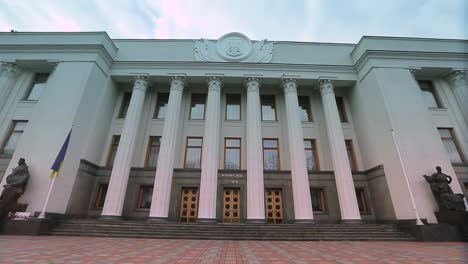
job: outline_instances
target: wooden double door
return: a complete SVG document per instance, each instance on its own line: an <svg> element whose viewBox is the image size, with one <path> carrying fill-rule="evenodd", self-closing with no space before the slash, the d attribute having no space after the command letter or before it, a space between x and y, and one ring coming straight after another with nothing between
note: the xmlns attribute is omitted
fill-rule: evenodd
<svg viewBox="0 0 468 264"><path fill-rule="evenodd" d="M241 205L240 201L241 197L240 193L240 188L224 188L223 193L223 223L240 223L240 219L241 211L240 212Z"/></svg>
<svg viewBox="0 0 468 264"><path fill-rule="evenodd" d="M270 188L265 190L265 196L266 219L266 224L280 224L284 223L283 202L283 200L282 189L276 188Z"/></svg>
<svg viewBox="0 0 468 264"><path fill-rule="evenodd" d="M198 198L199 196L198 191L198 187L183 187L181 193L180 218L180 222L185 223L193 223L197 221L198 209Z"/></svg>

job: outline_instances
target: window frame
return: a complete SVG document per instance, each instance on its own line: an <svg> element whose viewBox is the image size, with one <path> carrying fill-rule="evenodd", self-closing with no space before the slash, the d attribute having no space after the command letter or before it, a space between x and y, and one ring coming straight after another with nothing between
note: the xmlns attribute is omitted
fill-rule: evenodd
<svg viewBox="0 0 468 264"><path fill-rule="evenodd" d="M263 170L266 171L280 171L281 169L281 163L280 150L279 139L277 138L262 138L262 145L263 163ZM265 150L273 150L273 149L277 150L277 155L278 169L276 170L265 169ZM275 140L277 143L277 148L270 148L272 147L265 148L264 141L266 140Z"/></svg>
<svg viewBox="0 0 468 264"><path fill-rule="evenodd" d="M184 162L184 169L201 169L202 161L203 141L203 137L186 137L185 149ZM200 162L200 168L187 168L186 165L187 157L187 153L189 148L199 148L200 150L200 159L199 164ZM201 139L201 146L193 146L195 147L188 146L189 139Z"/></svg>
<svg viewBox="0 0 468 264"><path fill-rule="evenodd" d="M24 100L22 101L27 101L36 102L40 99L29 99L30 96L33 91L36 84L45 84L47 83L50 76L50 73L41 73L37 72L39 73L34 73L33 81L30 86L28 92L24 98L23 96ZM39 82L38 77L39 76L46 76L44 82ZM41 93L42 94L43 90Z"/></svg>
<svg viewBox="0 0 468 264"><path fill-rule="evenodd" d="M348 149L351 153L351 156L352 164L350 164L350 168L352 172L358 172L357 159L355 151L354 144L352 140L353 139L345 139L345 144L347 152L347 156L348 154ZM349 144L349 149L348 148L348 142Z"/></svg>
<svg viewBox="0 0 468 264"><path fill-rule="evenodd" d="M303 141L311 141L314 148L306 148L304 145L304 151L312 150L314 154L314 157L316 166L315 170L309 170L309 168L306 169L309 171L320 171L320 164L318 154L317 140L315 139L308 138L304 138ZM307 164L307 155L306 157L306 166Z"/></svg>
<svg viewBox="0 0 468 264"><path fill-rule="evenodd" d="M152 146L152 139L155 138L159 139L159 143L158 154L158 158L159 160L159 155L161 144L161 136L149 136L148 145L147 143L147 148L144 165L145 168L157 168L157 165L158 161L156 161L156 167L149 167L148 162L149 164L150 151Z"/></svg>
<svg viewBox="0 0 468 264"><path fill-rule="evenodd" d="M310 101L311 99L309 95L298 95L298 104L301 111L302 111L303 108L301 106L301 98L306 99L307 103L307 112L308 120L304 121L303 119L302 121L302 114L300 117L301 122L314 122L312 110L312 106Z"/></svg>
<svg viewBox="0 0 468 264"><path fill-rule="evenodd" d="M227 170L241 170L242 166L242 139L239 137L225 137L224 144L224 169ZM239 151L239 168L237 169L230 169L226 168L226 150L228 149L238 149ZM238 140L239 142L239 147L227 147L226 142L227 144L227 140Z"/></svg>
<svg viewBox="0 0 468 264"><path fill-rule="evenodd" d="M425 105L428 109L446 109L443 104L441 99L440 96L436 90L432 80L417 80L417 83L421 91L429 92L431 93L433 97L437 107L432 107ZM423 85L425 84L428 86L423 88L421 85ZM425 101L424 103L426 104L425 98L424 100Z"/></svg>
<svg viewBox="0 0 468 264"><path fill-rule="evenodd" d="M152 119L161 120L163 120L167 117L165 116L162 118L158 118L159 113L160 111L161 99L164 98L164 99L167 98L166 109L166 116L167 114L167 107L169 103L169 97L170 93L166 93L160 92L161 93L157 93L156 104L153 115Z"/></svg>
<svg viewBox="0 0 468 264"><path fill-rule="evenodd" d="M320 193L320 199L322 207L322 210L317 210L313 209L314 213L321 213L326 214L328 213L328 209L326 201L325 188L321 186L312 186L311 188L310 186L311 199L312 209L313 207L312 194L313 190L319 191Z"/></svg>
<svg viewBox="0 0 468 264"><path fill-rule="evenodd" d="M132 93L133 92L124 92L122 96L122 99L120 104L120 108L118 114L117 119L125 119L127 114L131 99ZM127 99L128 101L128 105L129 106L125 107L127 104ZM124 112L125 110L125 114Z"/></svg>
<svg viewBox="0 0 468 264"><path fill-rule="evenodd" d="M26 127L29 121L27 120L12 120L9 127L5 137L3 138L2 143L0 146L0 155L11 155L4 152L4 149L6 146L11 137L15 132L15 128L17 123L26 123ZM21 130L21 135L23 135L25 130ZM13 155L13 154L14 153L10 154ZM15 150L16 152L16 147ZM18 131L20 131L19 129Z"/></svg>
<svg viewBox="0 0 468 264"><path fill-rule="evenodd" d="M460 157L462 163L464 163L466 160L463 152L461 147L458 142L458 139L454 130L452 127L437 127L437 131L441 140L443 145L444 145L444 149L446 149L445 146L444 142L443 144L444 139L451 139L454 143L456 149ZM439 130L448 130L452 137L450 138L444 138L440 135Z"/></svg>
<svg viewBox="0 0 468 264"><path fill-rule="evenodd" d="M113 164L115 160L115 157L113 159L112 164L111 166L111 162L112 156L111 157L112 151L114 146L118 147L117 148L115 152L116 154L114 155L116 156L119 144L120 144L120 139L121 135L113 135L111 141L111 145L110 143L108 154L106 163L106 167L113 167ZM118 138L118 142L116 145L117 137Z"/></svg>
<svg viewBox="0 0 468 264"><path fill-rule="evenodd" d="M205 120L206 111L207 101L207 94L205 93L191 93L190 104L189 120ZM204 101L203 108L203 114L202 118L192 118L193 105L194 95L203 95L205 99Z"/></svg>
<svg viewBox="0 0 468 264"><path fill-rule="evenodd" d="M363 207L363 210L359 209L360 214L371 214L371 211L369 205L367 201L368 201L366 193L365 188L361 187L356 187L355 190L356 195L356 199L360 199L362 203ZM358 202L358 206L359 208L359 204ZM359 192L359 197L358 195Z"/></svg>
<svg viewBox="0 0 468 264"><path fill-rule="evenodd" d="M242 120L242 94L238 93L240 94L230 93L226 93L225 96L225 121L238 121ZM239 96L239 119L228 119L228 97L231 96Z"/></svg>
<svg viewBox="0 0 468 264"><path fill-rule="evenodd" d="M99 183L98 188L98 190L96 198L94 205L94 208L97 209L101 209L104 207L105 199L106 198L109 185L109 183ZM102 195L104 187L105 187L106 191L105 190L106 194L103 198L103 195ZM103 199L103 205L101 206L99 206L101 199Z"/></svg>
<svg viewBox="0 0 468 264"><path fill-rule="evenodd" d="M337 105L337 108L339 113L341 112L344 119L345 120L341 120L341 115L339 114L341 124L342 123L349 123L349 118L347 113L346 108L344 97L340 96L335 96L335 100Z"/></svg>
<svg viewBox="0 0 468 264"><path fill-rule="evenodd" d="M262 123L263 121L270 122L278 121L277 111L276 96L277 95L271 94L261 94L260 97L260 105L261 119ZM264 97L271 97L269 96L273 97L273 103L274 115L274 119L272 120L265 120L263 114L263 107Z"/></svg>
<svg viewBox="0 0 468 264"><path fill-rule="evenodd" d="M143 195L144 188L145 189L152 189L152 193L154 190L154 186L149 184L143 184L139 185L139 188L137 202L136 209L141 210L149 210L151 206L151 203L149 207L143 207L141 206Z"/></svg>

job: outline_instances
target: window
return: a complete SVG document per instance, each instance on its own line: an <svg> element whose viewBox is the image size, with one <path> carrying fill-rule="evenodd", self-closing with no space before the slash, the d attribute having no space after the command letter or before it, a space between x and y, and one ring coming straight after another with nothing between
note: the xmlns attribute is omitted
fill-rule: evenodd
<svg viewBox="0 0 468 264"><path fill-rule="evenodd" d="M299 108L301 122L302 121L304 122L313 121L311 109L310 104L310 100L309 96L298 96Z"/></svg>
<svg viewBox="0 0 468 264"><path fill-rule="evenodd" d="M241 139L239 138L225 138L225 162L224 167L229 170L229 169L233 170L242 168L241 167Z"/></svg>
<svg viewBox="0 0 468 264"><path fill-rule="evenodd" d="M345 109L344 101L342 97L336 97L336 100L339 116L342 123L347 123L348 121Z"/></svg>
<svg viewBox="0 0 468 264"><path fill-rule="evenodd" d="M125 118L127 113L131 98L131 97L132 94L128 92L125 93L124 93L120 109L119 113L118 118Z"/></svg>
<svg viewBox="0 0 468 264"><path fill-rule="evenodd" d="M261 110L262 120L265 121L276 121L276 117L275 96L273 95L261 95Z"/></svg>
<svg viewBox="0 0 468 264"><path fill-rule="evenodd" d="M358 204L359 210L362 213L368 213L369 211L369 209L367 205L366 196L364 190L365 189L358 188L355 189L356 193L356 196Z"/></svg>
<svg viewBox="0 0 468 264"><path fill-rule="evenodd" d="M157 166L158 157L160 149L160 137L158 136L150 136L148 144L147 154L145 163L145 167L152 168L156 168Z"/></svg>
<svg viewBox="0 0 468 264"><path fill-rule="evenodd" d="M117 151L120 139L120 136L118 135L114 135L112 139L111 145L110 148L108 157L107 164L108 167L112 167L114 163L115 158Z"/></svg>
<svg viewBox="0 0 468 264"><path fill-rule="evenodd" d="M280 169L279 160L279 156L278 139L263 139L263 152L264 166L264 170L278 170Z"/></svg>
<svg viewBox="0 0 468 264"><path fill-rule="evenodd" d="M452 163L460 163L464 160L458 144L454 135L452 128L438 128L439 133L446 150Z"/></svg>
<svg viewBox="0 0 468 264"><path fill-rule="evenodd" d="M2 145L2 147L0 153L5 154L13 154L15 150L19 140L25 129L27 125L27 121L13 121L12 125L9 132Z"/></svg>
<svg viewBox="0 0 468 264"><path fill-rule="evenodd" d="M418 81L419 86L423 94L424 99L425 103L428 108L442 108L442 106L433 86L432 81Z"/></svg>
<svg viewBox="0 0 468 264"><path fill-rule="evenodd" d="M185 164L185 168L200 168L201 166L202 143L203 139L200 137L187 137L186 147Z"/></svg>
<svg viewBox="0 0 468 264"><path fill-rule="evenodd" d="M304 139L305 157L306 155L307 168L309 171L318 170L319 166L317 152L316 143L315 139Z"/></svg>
<svg viewBox="0 0 468 264"><path fill-rule="evenodd" d="M140 209L149 209L151 206L152 196L153 190L153 186L146 185L144 186L140 186L138 199L137 208Z"/></svg>
<svg viewBox="0 0 468 264"><path fill-rule="evenodd" d="M345 140L346 148L349 161L350 167L352 171L357 171L357 167L354 150L353 147L352 140Z"/></svg>
<svg viewBox="0 0 468 264"><path fill-rule="evenodd" d="M191 106L190 119L195 120L202 120L204 119L204 115L206 98L206 94L199 94L193 93L191 99Z"/></svg>
<svg viewBox="0 0 468 264"><path fill-rule="evenodd" d="M100 184L99 187L97 197L95 203L95 208L102 208L104 204L108 188L108 184Z"/></svg>
<svg viewBox="0 0 468 264"><path fill-rule="evenodd" d="M26 100L30 100L33 101L39 100L39 98L43 91L45 86L46 86L46 83L49 76L49 73L36 73L35 75L33 84L31 89L28 95Z"/></svg>
<svg viewBox="0 0 468 264"><path fill-rule="evenodd" d="M312 208L314 212L326 212L325 197L323 188L311 188L310 190L311 194L312 204Z"/></svg>
<svg viewBox="0 0 468 264"><path fill-rule="evenodd" d="M241 120L241 95L239 94L227 94L226 97L226 120Z"/></svg>
<svg viewBox="0 0 468 264"><path fill-rule="evenodd" d="M153 118L154 119L164 119L166 116L167 105L169 100L169 94L167 93L158 93L157 97L157 101L155 111Z"/></svg>

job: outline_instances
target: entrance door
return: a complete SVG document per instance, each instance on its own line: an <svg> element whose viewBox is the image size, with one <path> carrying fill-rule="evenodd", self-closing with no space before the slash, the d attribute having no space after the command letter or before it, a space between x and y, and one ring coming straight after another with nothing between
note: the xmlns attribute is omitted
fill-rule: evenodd
<svg viewBox="0 0 468 264"><path fill-rule="evenodd" d="M283 222L283 215L282 194L282 190L280 189L266 189L265 196L266 194L266 221L267 223L276 224L282 224Z"/></svg>
<svg viewBox="0 0 468 264"><path fill-rule="evenodd" d="M225 188L224 190L223 203L223 222L226 223L240 223L240 189L238 188Z"/></svg>
<svg viewBox="0 0 468 264"><path fill-rule="evenodd" d="M182 188L181 198L180 215L180 222L185 223L189 223L196 222L197 218L198 210L198 188L196 187L191 187L187 188Z"/></svg>

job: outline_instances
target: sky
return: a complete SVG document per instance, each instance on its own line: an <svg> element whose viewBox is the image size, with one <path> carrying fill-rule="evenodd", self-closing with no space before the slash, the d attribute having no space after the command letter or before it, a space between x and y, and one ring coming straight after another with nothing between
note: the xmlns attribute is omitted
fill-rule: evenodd
<svg viewBox="0 0 468 264"><path fill-rule="evenodd" d="M217 39L228 32L240 32L255 40L324 42L357 43L363 35L468 39L468 0L0 0L0 32L19 31L63 31L67 32L86 31L105 31L114 39L130 38L135 39L201 39Z"/></svg>

